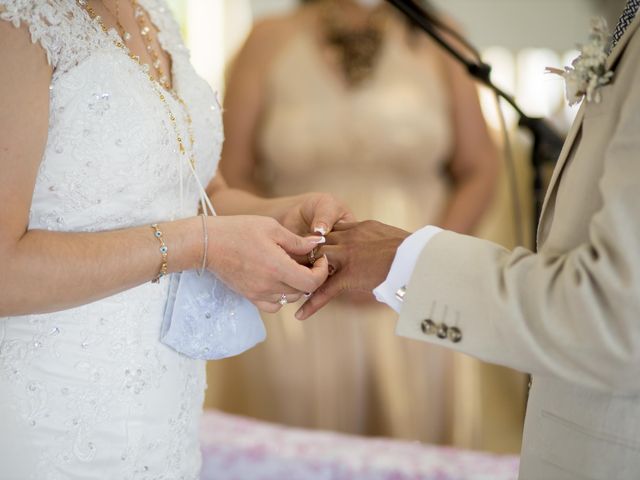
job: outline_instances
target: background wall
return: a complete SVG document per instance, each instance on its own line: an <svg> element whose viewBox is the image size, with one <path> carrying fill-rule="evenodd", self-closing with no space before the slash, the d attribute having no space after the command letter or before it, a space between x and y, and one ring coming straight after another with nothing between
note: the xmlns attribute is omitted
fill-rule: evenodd
<svg viewBox="0 0 640 480"><path fill-rule="evenodd" d="M534 45L539 47L568 49L578 38L583 36L590 17L594 15L603 15L612 23L616 20L624 5L625 0L432 0L440 9L451 14L462 23L472 39L482 47L501 45L516 49ZM296 4L296 0L251 0L251 6L256 18L271 13L285 11Z"/></svg>
<svg viewBox="0 0 640 480"><path fill-rule="evenodd" d="M566 129L573 117L573 112L562 108L562 83L555 78L544 74L545 67L566 65L575 55L575 46L587 38L590 17L603 14L613 26L626 0L432 0L437 7L461 24L470 40L477 45L494 68L494 80L509 92L513 92L528 114L542 116L555 116L560 130ZM180 21L188 45L192 52L192 60L198 72L223 94L224 69L229 60L241 45L253 22L261 17L285 12L297 4L297 0L168 0ZM497 117L491 111L492 99L484 98L485 111L491 124L497 126ZM517 119L511 115L508 122L513 125Z"/></svg>
<svg viewBox="0 0 640 480"><path fill-rule="evenodd" d="M618 16L614 12L617 6L623 4L623 0L606 1L602 0L434 0L435 4L461 22L471 39L482 48L500 45L514 51L530 47L566 50L573 48L576 41L584 40L590 20L593 15Z"/></svg>
<svg viewBox="0 0 640 480"><path fill-rule="evenodd" d="M625 0L433 0L434 4L457 19L464 27L471 39L481 47L500 45L515 50L533 46L546 48L566 50L573 47L576 40L584 37L590 16L603 15L613 24L624 6ZM251 6L256 18L276 12L283 12L295 5L296 0L251 0Z"/></svg>

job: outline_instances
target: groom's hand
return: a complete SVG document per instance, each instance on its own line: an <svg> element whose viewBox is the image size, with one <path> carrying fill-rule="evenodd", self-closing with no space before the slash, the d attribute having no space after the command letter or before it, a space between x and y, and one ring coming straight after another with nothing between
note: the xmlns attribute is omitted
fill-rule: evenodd
<svg viewBox="0 0 640 480"><path fill-rule="evenodd" d="M374 221L366 221L359 223L340 223L335 225L332 233L328 234L326 244L318 249L316 253L317 259L326 254L330 266L330 270L335 272L328 279L299 310L296 314L296 318L303 320L309 317L324 306L333 298L346 291L360 291L369 293L386 279L399 246L410 235L406 231Z"/></svg>

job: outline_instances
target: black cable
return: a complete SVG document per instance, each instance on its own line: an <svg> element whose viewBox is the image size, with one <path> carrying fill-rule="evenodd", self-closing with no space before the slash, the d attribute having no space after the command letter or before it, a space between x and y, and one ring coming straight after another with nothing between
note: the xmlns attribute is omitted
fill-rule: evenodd
<svg viewBox="0 0 640 480"><path fill-rule="evenodd" d="M417 16L418 15L423 16L429 23L436 26L440 30L450 35L463 45L474 56L477 61L481 61L481 55L477 48L472 44L458 31L443 21L434 13L420 5L412 1L413 5L407 5L407 8L411 8ZM395 5L398 9L398 5Z"/></svg>

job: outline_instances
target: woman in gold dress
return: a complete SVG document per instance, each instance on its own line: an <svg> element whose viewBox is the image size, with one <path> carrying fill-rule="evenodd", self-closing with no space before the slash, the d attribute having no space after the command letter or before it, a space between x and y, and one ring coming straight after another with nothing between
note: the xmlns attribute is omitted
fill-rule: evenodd
<svg viewBox="0 0 640 480"><path fill-rule="evenodd" d="M475 87L462 69L384 3L346 0L319 0L306 2L291 14L258 22L231 68L225 102L226 139L221 168L230 185L273 195L286 195L319 190L331 192L346 202L359 219L374 219L412 231L429 223L460 232L472 232L491 199L496 177L498 158L481 113ZM345 298L324 309L317 317L304 324L293 319L294 305L267 319L268 339L264 344L240 357L211 365L209 405L282 423L362 434L387 435L436 443L451 442L454 401L455 353L412 343L393 334L395 313L369 298Z"/></svg>

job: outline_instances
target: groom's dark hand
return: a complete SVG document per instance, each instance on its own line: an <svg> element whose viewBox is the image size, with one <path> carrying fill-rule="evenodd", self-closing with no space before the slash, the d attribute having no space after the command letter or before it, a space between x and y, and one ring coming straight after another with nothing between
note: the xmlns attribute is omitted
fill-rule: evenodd
<svg viewBox="0 0 640 480"><path fill-rule="evenodd" d="M399 245L410 235L406 231L375 221L366 221L359 223L340 223L335 225L333 231L328 235L326 244L317 250L316 259L326 254L330 267L336 271L313 295L300 309L296 314L296 318L303 320L308 318L323 307L333 298L346 291L358 291L371 293L373 289L383 282L387 276Z"/></svg>

